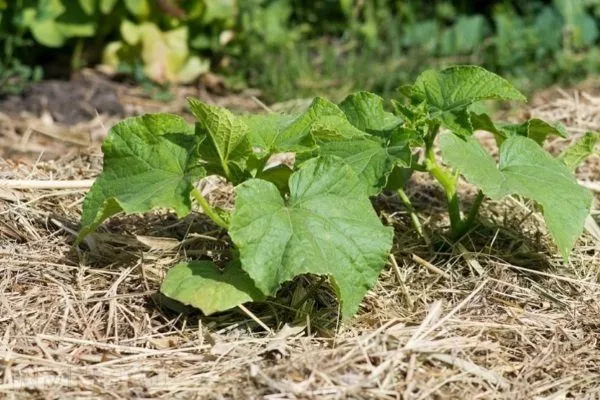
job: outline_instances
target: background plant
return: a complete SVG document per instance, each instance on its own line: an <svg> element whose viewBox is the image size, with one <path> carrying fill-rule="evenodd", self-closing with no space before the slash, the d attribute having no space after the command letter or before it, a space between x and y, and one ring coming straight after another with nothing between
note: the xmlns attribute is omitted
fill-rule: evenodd
<svg viewBox="0 0 600 400"><path fill-rule="evenodd" d="M160 0L18 0L0 2L0 42L16 36L36 46L14 53L13 60L31 68L41 65L54 74L53 63L59 63L66 75L65 58L72 69L103 62L117 71L160 83L188 83L209 68L224 75L231 88L260 87L267 101L278 101L296 97L312 97L319 94L340 100L353 90L366 89L388 96L400 83L413 79L426 68L462 63L478 64L511 79L527 92L557 82L573 82L598 72L600 57L598 49L600 4L597 0L564 0L519 2L506 0L481 3L457 1L426 2L382 0L369 1L333 0L314 2L284 0L216 1Z"/></svg>
<svg viewBox="0 0 600 400"><path fill-rule="evenodd" d="M193 127L176 115L156 114L126 119L112 128L103 146L104 169L85 198L79 241L116 213L141 213L156 208L172 208L180 217L192 212L192 197L207 216L228 233L233 248L225 266L206 261L180 263L170 271L160 290L167 296L202 309L206 313L222 311L248 301L259 301L276 294L282 284L304 274L325 275L340 300L342 317L347 318L355 314L364 295L374 285L392 247L393 229L383 225L368 199L385 191L396 191L412 213L416 231L426 238L413 206L402 189L412 173L428 173L440 184L447 198L451 240L459 240L475 226L479 207L485 196L495 199L514 194L533 199L540 207L550 233L565 260L581 233L592 203L592 195L577 183L570 169L593 150L599 135L591 133L556 159L540 146L549 135L564 135L564 129L534 118L519 124L493 122L488 115L473 111L476 103L486 100L525 101L525 97L505 79L476 66L457 66L440 71L427 70L411 85L400 88L405 100L392 100L390 110L382 98L366 91L353 94L337 105L323 98L315 98L307 110L295 115L276 114L237 116L227 110L190 99L188 104L197 121ZM236 201L231 213L212 207L194 185L206 175L218 175L235 185ZM481 190L468 211L463 215L456 187L460 174ZM498 163L472 135L477 128L494 134L501 154ZM267 166L273 154L295 152L295 165ZM439 145L445 164L440 163L434 152Z"/></svg>

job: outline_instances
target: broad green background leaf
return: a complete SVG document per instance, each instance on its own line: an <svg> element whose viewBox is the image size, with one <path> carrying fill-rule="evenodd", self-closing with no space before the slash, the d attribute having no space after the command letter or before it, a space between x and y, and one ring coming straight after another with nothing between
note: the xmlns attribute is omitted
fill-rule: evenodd
<svg viewBox="0 0 600 400"><path fill-rule="evenodd" d="M230 235L240 252L242 267L253 279L257 287L267 295L274 294L283 282L288 281L301 274L327 275L333 278L333 284L342 304L342 314L345 319L355 314L364 295L375 283L392 244L393 230L382 225L364 191L363 185L350 167L338 159L330 157L309 160L290 178L290 196L288 200L282 198L276 186L271 183L257 179L246 181L236 188L236 207L231 218Z"/></svg>
<svg viewBox="0 0 600 400"><path fill-rule="evenodd" d="M432 116L440 119L443 125L460 135L466 136L472 133L472 128L467 109L469 105L482 100L511 100L526 101L525 97L505 79L480 67L474 66L456 66L441 71L433 70L427 70L418 77L412 88L411 94L414 102L426 102L430 108Z"/></svg>
<svg viewBox="0 0 600 400"><path fill-rule="evenodd" d="M376 134L377 132L388 131L398 126L402 121L392 113L385 111L384 106L384 102L382 98L375 94L367 92L358 92L348 96L339 106L343 110L351 124L363 131Z"/></svg>
<svg viewBox="0 0 600 400"><path fill-rule="evenodd" d="M588 14L586 10L586 2L582 0L554 0L553 3L564 19L570 33L570 37L571 45L578 49L593 45L599 34L597 24L593 17Z"/></svg>
<svg viewBox="0 0 600 400"><path fill-rule="evenodd" d="M50 19L38 22L30 27L32 34L36 40L43 45L49 47L59 47L63 45L66 39L59 30L55 21Z"/></svg>
<svg viewBox="0 0 600 400"><path fill-rule="evenodd" d="M567 137L567 133L564 127L561 123L551 124L540 119L534 118L520 124L498 123L492 122L490 116L484 113L480 114L471 112L470 115L472 124L474 130L483 130L494 134L496 140L499 145L508 137L518 135L529 138L542 145L548 136L554 136Z"/></svg>
<svg viewBox="0 0 600 400"><path fill-rule="evenodd" d="M446 29L440 37L440 50L443 56L453 56L457 54L468 54L472 52L476 49L481 46L488 31L487 23L485 17L481 15L474 15L470 16L464 15L459 15L454 25Z"/></svg>
<svg viewBox="0 0 600 400"><path fill-rule="evenodd" d="M281 152L301 152L313 150L315 146L314 140L311 134L311 130L314 123L325 117L332 116L344 117L344 113L339 107L325 99L316 97L306 111L298 116L279 115L273 114L243 117L249 127L249 139L253 147L260 147L265 152L269 154Z"/></svg>
<svg viewBox="0 0 600 400"><path fill-rule="evenodd" d="M236 14L237 9L236 4L236 0L212 0L210 1L206 1L203 5L205 9L204 11L203 20L204 23L208 24L215 20L221 19L224 20L229 20L234 18Z"/></svg>
<svg viewBox="0 0 600 400"><path fill-rule="evenodd" d="M158 83L190 83L209 69L209 61L190 54L188 46L188 27L184 26L164 31L157 24L150 22L144 22L136 24L124 18L119 26L122 40L119 47L111 43L105 50L103 56L103 62L114 68L119 68L124 63L132 63L139 58L143 63L143 72L149 78Z"/></svg>
<svg viewBox="0 0 600 400"><path fill-rule="evenodd" d="M543 214L549 230L558 245L563 257L567 257L576 240L582 234L584 222L589 213L592 201L591 193L579 185L570 171L561 161L554 158L537 144L534 140L520 136L509 137L500 147L500 159L498 167L493 159L473 137L461 138L452 134L443 134L439 140L444 160L451 166L458 169L471 183L481 188L485 194L494 199L511 194L518 194L534 200L541 205Z"/></svg>
<svg viewBox="0 0 600 400"><path fill-rule="evenodd" d="M79 0L79 4L82 9L87 15L91 15L94 13L96 6L96 0Z"/></svg>
<svg viewBox="0 0 600 400"><path fill-rule="evenodd" d="M128 11L140 19L146 19L150 14L151 9L150 8L149 0L124 0L125 5Z"/></svg>
<svg viewBox="0 0 600 400"><path fill-rule="evenodd" d="M560 156L560 158L570 170L574 170L588 157L593 154L600 154L595 149L600 141L600 133L596 132L588 132L576 141L564 151Z"/></svg>
<svg viewBox="0 0 600 400"><path fill-rule="evenodd" d="M128 118L112 127L102 147L104 155L104 169L87 194L83 206L80 239L92 231L105 219L121 211L128 213L141 213L156 208L167 208L175 210L180 217L190 212L191 207L190 194L194 183L205 174L196 154L197 143L193 128L178 116L167 114L149 114L144 116Z"/></svg>
<svg viewBox="0 0 600 400"><path fill-rule="evenodd" d="M197 134L202 140L199 151L201 157L209 174L216 174L227 177L235 184L241 181L246 161L252 152L247 136L248 127L243 120L224 108L205 104L196 99L191 98L187 100L191 111L197 118L196 128Z"/></svg>
<svg viewBox="0 0 600 400"><path fill-rule="evenodd" d="M32 34L36 40L43 45L49 47L59 47L64 45L67 40L73 37L88 37L94 35L96 28L96 20L81 7L84 5L90 5L89 0L81 0L76 2L72 2L68 7L59 0L47 0L38 2L37 6L33 6L24 8L22 14L22 19L23 25L30 29Z"/></svg>
<svg viewBox="0 0 600 400"><path fill-rule="evenodd" d="M200 309L206 315L230 309L247 302L263 300L264 296L255 286L252 280L240 267L238 262L231 262L221 271L214 263L207 261L181 262L169 270L160 288L161 293L186 305L190 305Z"/></svg>
<svg viewBox="0 0 600 400"><path fill-rule="evenodd" d="M100 4L99 7L102 13L106 14L110 13L113 9L118 0L100 0Z"/></svg>

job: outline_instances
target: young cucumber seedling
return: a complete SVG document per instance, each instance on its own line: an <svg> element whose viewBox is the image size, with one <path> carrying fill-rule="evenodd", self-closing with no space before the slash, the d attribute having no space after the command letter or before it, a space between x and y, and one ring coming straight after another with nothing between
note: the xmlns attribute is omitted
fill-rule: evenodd
<svg viewBox="0 0 600 400"><path fill-rule="evenodd" d="M192 211L192 198L216 225L227 231L237 255L233 261L219 266L207 261L182 262L170 269L160 290L168 297L199 308L206 314L222 311L244 303L274 296L283 283L301 274L327 275L340 300L342 316L347 319L356 312L365 293L374 285L392 247L393 229L382 224L369 199L385 191L395 191L410 210L416 230L423 234L418 217L403 189L412 172L429 173L443 188L448 204L451 237L458 240L472 228L484 196L495 199L514 194L530 198L539 204L550 232L565 259L581 233L592 202L592 195L578 184L571 170L593 150L599 135L591 133L557 159L541 148L545 138L551 135L566 136L564 129L535 118L520 124L496 123L488 115L475 112L472 105L484 100L525 100L524 96L504 79L477 66L459 66L439 71L429 70L420 75L413 85L400 88L405 100L392 100L388 111L382 98L367 92L354 93L338 105L317 97L305 111L297 115L274 114L237 116L225 109L189 99L189 106L197 121L193 127L177 115L155 114L125 119L113 127L103 145L104 169L85 198L79 241L116 213L143 213L156 208L173 209L180 218ZM215 209L195 187L199 180L209 175L218 175L235 185L235 205L231 212ZM480 189L470 209L463 216L456 188L459 175ZM472 135L475 130L486 130L494 135L501 152L497 163ZM266 167L270 156L285 152L296 153L295 166ZM444 166L435 158L436 146L441 150Z"/></svg>

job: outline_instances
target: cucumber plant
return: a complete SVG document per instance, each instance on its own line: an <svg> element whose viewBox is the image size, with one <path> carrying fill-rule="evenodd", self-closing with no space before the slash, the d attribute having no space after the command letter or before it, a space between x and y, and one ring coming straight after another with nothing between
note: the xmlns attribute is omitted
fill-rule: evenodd
<svg viewBox="0 0 600 400"><path fill-rule="evenodd" d="M189 106L197 121L191 126L177 115L157 114L128 118L113 127L103 145L104 169L85 198L79 241L116 213L143 213L158 207L174 210L180 218L193 211L193 202L230 237L236 257L225 266L206 261L181 262L169 271L160 289L166 296L196 307L209 314L275 295L282 284L303 273L327 276L341 303L342 318L353 316L366 292L374 285L392 247L393 229L381 222L369 199L385 191L395 191L412 210L412 204L402 189L412 173L428 173L441 185L447 198L451 235L456 241L473 227L483 197L494 199L513 194L526 196L539 204L551 234L565 260L581 232L592 203L592 195L577 183L569 166L592 151L598 136L586 136L586 143L576 145L572 153L556 159L540 146L549 135L566 136L564 128L534 118L521 124L494 123L488 115L475 112L473 105L483 100L525 101L524 96L504 79L477 66L458 66L440 71L429 70L420 75L413 85L400 88L403 99L392 100L387 108L383 99L369 92L354 93L338 105L318 97L299 115L236 115L225 109L189 99ZM235 185L235 204L231 213L212 207L196 187L196 182L209 175L218 175ZM468 211L462 214L456 186L460 175L481 190ZM487 130L495 136L500 152L498 163L472 135L475 130ZM296 153L294 165L267 166L272 155L286 152ZM444 164L436 159L436 146L440 149ZM416 216L412 219L418 231L422 231Z"/></svg>

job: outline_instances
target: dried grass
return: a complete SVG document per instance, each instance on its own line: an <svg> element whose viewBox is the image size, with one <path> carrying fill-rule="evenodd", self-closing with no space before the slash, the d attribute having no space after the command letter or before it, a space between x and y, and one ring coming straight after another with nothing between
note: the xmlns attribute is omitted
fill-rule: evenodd
<svg viewBox="0 0 600 400"><path fill-rule="evenodd" d="M398 232L394 252L376 287L368 294L357 317L338 327L336 305L327 287L316 287L315 279L303 278L285 288L277 301L206 318L187 308L175 314L156 293L164 273L178 258L222 255L226 242L220 233L199 214L179 221L169 213L155 213L146 217L113 218L88 243L88 250L72 247L84 190L2 190L0 200L0 398L256 398L279 399L309 398L406 399L449 398L589 398L600 398L600 246L591 235L583 235L568 263L562 263L530 203L511 198L501 203L487 203L483 211L485 223L458 247L433 252L414 235L405 211L396 198L381 198L376 204ZM49 162L0 160L0 179L92 179L100 170L99 152L78 146ZM530 113L552 120L562 120L574 135L600 128L600 99L567 92ZM445 225L442 196L431 182L419 179L408 188L427 226L438 231ZM213 181L203 187L214 201L227 205L232 192ZM600 181L598 159L589 161L579 172L581 180ZM271 335L247 313L275 331ZM562 147L566 141L555 141L552 146ZM23 141L23 131L12 139Z"/></svg>

